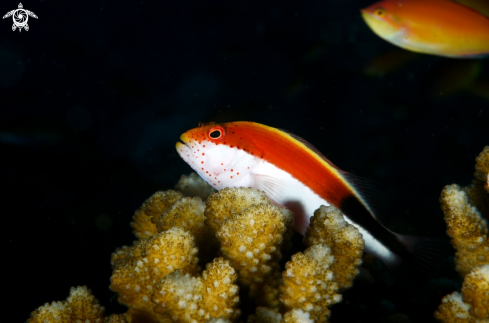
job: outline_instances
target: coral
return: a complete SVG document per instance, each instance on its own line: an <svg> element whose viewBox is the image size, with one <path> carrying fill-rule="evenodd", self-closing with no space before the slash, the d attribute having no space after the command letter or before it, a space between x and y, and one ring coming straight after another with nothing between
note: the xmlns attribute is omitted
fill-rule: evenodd
<svg viewBox="0 0 489 323"><path fill-rule="evenodd" d="M208 264L206 269L203 273L201 278L192 277L188 274L184 275L180 270L175 271L161 280L153 297L153 302L156 304L155 311L164 314L168 313L175 322L205 322L211 318L221 318L233 320L239 316L240 312L237 306L239 301L238 292L238 287L235 283L237 276L234 269L230 265L228 261L221 258L216 258L213 262Z"/></svg>
<svg viewBox="0 0 489 323"><path fill-rule="evenodd" d="M155 284L167 275L177 269L181 269L185 273L195 273L197 270L197 264L198 260L196 256L197 250L195 247L193 235L179 228L174 228L158 234L150 238L136 241L132 247L125 247L116 250L112 256L112 263L114 270L112 275L110 288L117 293L119 302L126 305L136 311L143 311L151 314L154 305L151 301ZM157 316L152 320L156 321L160 318Z"/></svg>
<svg viewBox="0 0 489 323"><path fill-rule="evenodd" d="M235 213L226 221L220 227L217 233L217 237L221 243L221 250L224 256L231 261L232 266L239 272L239 281L245 285L250 286L250 295L253 296L257 293L266 277L270 274L273 268L277 268L278 262L281 258L280 249L283 234L286 230L285 223L286 216L280 207L268 203L250 206L241 213ZM242 189L247 190L253 194L254 189Z"/></svg>
<svg viewBox="0 0 489 323"><path fill-rule="evenodd" d="M434 317L442 322L450 323L455 322L457 323L474 322L474 321L470 316L468 311L470 306L464 303L461 296L457 291L444 297L441 304L436 312L435 311Z"/></svg>
<svg viewBox="0 0 489 323"><path fill-rule="evenodd" d="M100 306L98 301L85 286L80 286L75 288L71 288L68 298L64 301L53 302L40 307L31 313L31 317L27 321L27 323L44 323L48 322L52 323L59 322L65 323L74 322L96 323L107 322L114 323L121 322L119 323L127 322L124 315L117 315L115 314L104 318L104 307Z"/></svg>
<svg viewBox="0 0 489 323"><path fill-rule="evenodd" d="M489 146L486 146L476 159L476 163L475 168L476 172L474 173L474 177L478 180L484 183L484 187L487 192L489 193Z"/></svg>
<svg viewBox="0 0 489 323"><path fill-rule="evenodd" d="M277 323L281 322L282 318L282 316L278 311L277 309L272 309L264 307L257 307L255 314L249 316L247 320L247 323Z"/></svg>
<svg viewBox="0 0 489 323"><path fill-rule="evenodd" d="M489 151L489 146L486 146L476 159L475 171L474 175L474 179L469 186L465 187L465 191L466 191L470 199L470 203L478 208L481 214L487 219L489 219Z"/></svg>
<svg viewBox="0 0 489 323"><path fill-rule="evenodd" d="M435 314L435 318L443 322L479 322L486 321L489 317L489 265L479 267L475 268L472 272L465 277L461 293L455 292L444 297L441 304Z"/></svg>
<svg viewBox="0 0 489 323"><path fill-rule="evenodd" d="M159 191L155 193L143 203L143 205L136 211L131 224L134 230L133 231L137 238L141 239L150 237L158 233L155 223L156 219L182 197L182 193L170 190L166 191Z"/></svg>
<svg viewBox="0 0 489 323"><path fill-rule="evenodd" d="M222 190L217 194L213 194L207 199L206 204L205 216L207 217L206 223L209 227L212 233L216 234L222 224L235 213L242 213L244 210L253 205L257 205L263 203L268 204L270 203L265 193L254 189L246 190L242 190L239 188L234 187L232 188L226 188Z"/></svg>
<svg viewBox="0 0 489 323"><path fill-rule="evenodd" d="M204 181L200 176L195 173L192 173L188 175L182 175L178 183L175 187L175 190L182 192L184 196L191 197L199 197L203 200L206 200L209 196L217 191Z"/></svg>
<svg viewBox="0 0 489 323"><path fill-rule="evenodd" d="M456 269L462 277L468 274L474 267L482 265L489 264L489 242L487 238L488 232L487 221L482 217L477 209L469 203L469 199L467 193L457 185L453 184L445 187L442 191L440 202L445 215L445 221L447 225L447 234L451 239L452 244L456 250L455 262L456 264Z"/></svg>
<svg viewBox="0 0 489 323"><path fill-rule="evenodd" d="M341 301L341 295L337 293L338 289L338 285L334 280L333 272L329 268L334 259L328 246L324 244L320 244L309 247L304 253L298 253L292 256L292 260L286 263L286 270L283 274L283 284L281 287L281 293L280 300L288 310L299 309L310 314L312 320L319 322L326 322L330 314L328 306Z"/></svg>
<svg viewBox="0 0 489 323"><path fill-rule="evenodd" d="M204 265L216 256L216 252L219 248L219 244L216 238L205 224L206 217L204 216L205 204L200 197L182 197L164 211L159 217L153 218L153 222L155 223L158 232L163 232L172 228L180 227L193 235L195 239L195 243L199 248L199 257L201 260L201 264Z"/></svg>
<svg viewBox="0 0 489 323"><path fill-rule="evenodd" d="M354 278L359 272L358 267L362 261L362 256L365 243L357 228L347 223L344 219L340 210L334 206L321 206L310 219L310 224L305 234L304 243L308 246L319 244L327 244L331 249L331 253L335 259L330 268L334 274L335 280L338 284L341 292L352 286Z"/></svg>
<svg viewBox="0 0 489 323"><path fill-rule="evenodd" d="M136 212L131 225L137 238L133 245L116 249L111 258L113 269L110 287L117 294L119 302L129 307L127 313L103 317L103 309L85 288L71 294L68 300L41 307L33 313L30 322L42 322L66 317L85 322L176 322L195 323L208 321L217 323L236 322L240 314L238 291L241 287L245 311L251 311L253 306L268 306L257 308L256 315L249 315L249 322L326 322L329 317L331 305L342 300L338 290L348 288L356 274L363 250L363 241L357 230L345 222L339 210L333 207L322 207L316 212L305 240L307 249L294 255L285 265L281 260L284 253L291 254L291 238L294 219L291 210L272 204L263 192L250 188L228 188L209 195L212 190L194 175L182 178L177 187L181 192L171 190L154 193ZM202 273L198 262L202 254L207 266ZM78 294L83 294L84 300L77 300Z"/></svg>
<svg viewBox="0 0 489 323"><path fill-rule="evenodd" d="M489 318L489 265L485 265L477 268L465 277L461 292L464 302L471 306L469 312L472 316L481 319Z"/></svg>
<svg viewBox="0 0 489 323"><path fill-rule="evenodd" d="M288 312L283 316L275 309L271 309L264 307L258 307L255 314L248 317L247 323L302 323L313 323L314 321L309 318L309 312L303 312L302 310L294 309Z"/></svg>
<svg viewBox="0 0 489 323"><path fill-rule="evenodd" d="M309 313L301 311L301 310L294 309L286 313L283 318L283 323L311 323L315 322L313 320L309 318Z"/></svg>
<svg viewBox="0 0 489 323"><path fill-rule="evenodd" d="M489 146L486 146L477 159L475 179L470 186L463 189L454 184L446 186L442 191L440 199L442 209L445 215L445 221L447 225L447 233L450 237L453 246L456 250L455 259L456 269L464 279L461 293L455 292L444 297L438 309L434 314L435 318L443 322L489 322L489 248L488 233L489 227L487 222L482 216L479 207L484 209L488 196L481 187L487 184L486 180L489 169Z"/></svg>

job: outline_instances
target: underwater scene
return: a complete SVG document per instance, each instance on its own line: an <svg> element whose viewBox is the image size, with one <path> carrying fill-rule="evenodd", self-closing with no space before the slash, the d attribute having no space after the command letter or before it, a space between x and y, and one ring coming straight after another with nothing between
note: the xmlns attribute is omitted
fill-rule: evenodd
<svg viewBox="0 0 489 323"><path fill-rule="evenodd" d="M5 298L0 322L257 323L300 322L489 322L489 0L290 0L77 1L34 0L22 3L6 0L1 2L0 47L0 176L4 288Z"/></svg>

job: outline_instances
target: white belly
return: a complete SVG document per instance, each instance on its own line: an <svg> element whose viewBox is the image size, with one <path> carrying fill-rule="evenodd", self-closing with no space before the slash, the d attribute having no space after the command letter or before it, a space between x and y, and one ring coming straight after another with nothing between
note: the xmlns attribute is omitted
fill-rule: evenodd
<svg viewBox="0 0 489 323"><path fill-rule="evenodd" d="M307 186L293 177L288 173L265 161L262 161L253 169L250 183L253 187L264 191L276 203L287 207L295 213L295 230L304 235L310 221L310 217L314 215L314 211L318 209L321 205L329 206L330 204L314 192ZM377 257L384 261L394 261L393 257L399 257L393 253L383 244L362 227L349 219L347 215L343 215L346 221L357 228L363 236L367 251Z"/></svg>

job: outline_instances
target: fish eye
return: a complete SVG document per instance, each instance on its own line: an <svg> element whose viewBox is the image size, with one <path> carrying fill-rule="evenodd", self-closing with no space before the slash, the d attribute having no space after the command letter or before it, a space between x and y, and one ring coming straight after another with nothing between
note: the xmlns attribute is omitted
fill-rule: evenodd
<svg viewBox="0 0 489 323"><path fill-rule="evenodd" d="M222 127L216 126L214 127L212 127L208 132L208 136L210 139L217 140L222 139L224 135L224 130Z"/></svg>
<svg viewBox="0 0 489 323"><path fill-rule="evenodd" d="M382 17L384 15L385 11L383 9L379 8L375 10L375 14L380 17Z"/></svg>

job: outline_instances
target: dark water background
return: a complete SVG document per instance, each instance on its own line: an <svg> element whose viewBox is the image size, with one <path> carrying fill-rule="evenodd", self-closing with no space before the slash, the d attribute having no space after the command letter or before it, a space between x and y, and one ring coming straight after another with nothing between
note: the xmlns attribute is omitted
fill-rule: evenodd
<svg viewBox="0 0 489 323"><path fill-rule="evenodd" d="M173 148L180 134L201 122L249 120L288 130L312 142L340 168L385 184L385 197L397 214L399 231L443 237L445 229L438 200L441 189L448 183L470 184L476 156L489 141L489 92L472 93L471 88L489 81L489 62L462 61L419 54L382 76L370 76L364 71L371 60L398 49L374 35L363 21L358 10L371 4L368 0L218 1L38 1L23 2L24 8L33 11L40 19L29 18L30 31L11 32L11 18L0 21L0 171L2 270L5 285L2 294L9 299L7 311L0 322L24 321L34 309L47 302L65 299L71 286L87 285L109 312L122 312L108 287L111 273L110 255L117 246L130 245L134 239L129 224L136 208L156 190L173 188L181 174L191 172ZM417 302L410 296L403 297L403 292L378 288L366 299L356 295L353 286L348 303L362 304L349 310L333 308L333 322L364 322L401 311L414 322L429 321L442 296L454 288L443 289L430 300ZM1 1L0 10L5 13L17 7L17 1ZM467 77L466 88L456 85Z"/></svg>

